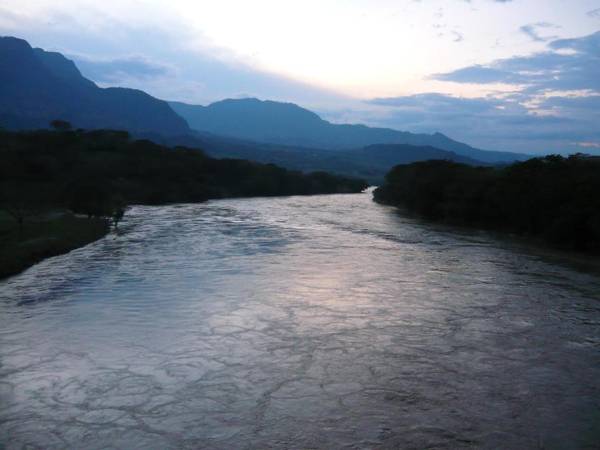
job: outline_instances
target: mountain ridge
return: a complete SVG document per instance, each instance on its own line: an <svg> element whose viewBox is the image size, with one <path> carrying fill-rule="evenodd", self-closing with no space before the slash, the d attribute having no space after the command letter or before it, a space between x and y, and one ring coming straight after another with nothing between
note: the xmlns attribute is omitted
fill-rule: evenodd
<svg viewBox="0 0 600 450"><path fill-rule="evenodd" d="M202 149L215 157L240 158L281 165L288 168L309 171L325 170L336 173L362 177L378 182L393 165L429 159L443 159L475 165L488 164L491 153L454 141L442 134L422 135L388 129L371 128L365 125L332 124L313 112L294 104L254 99L237 100L227 99L205 107L178 103L167 103L139 90L124 88L101 88L81 74L75 63L60 53L32 48L26 41L17 38L5 37L0 39L0 127L17 130L47 128L53 119L67 120L76 128L125 130L138 137L145 137L171 146L184 144ZM195 131L174 109L187 109L187 114L210 111L212 119L203 125L218 131ZM271 140L262 141L254 135L244 136L252 123L249 117L258 121L264 129L268 129ZM325 141L314 135L315 128L325 136ZM299 139L289 143L290 133ZM238 129L229 127L232 122L237 125Z"/></svg>
<svg viewBox="0 0 600 450"><path fill-rule="evenodd" d="M162 137L154 135L143 135L144 138L170 146L183 146L201 148L208 155L218 158L249 159L263 163L271 163L288 168L306 172L323 171L366 179L373 184L381 184L385 175L393 166L431 159L446 160L477 166L488 165L488 164L451 152L432 147L401 144L377 144L363 148L344 150L333 150L304 147L284 146L267 143L260 143L198 132L194 135L174 137Z"/></svg>
<svg viewBox="0 0 600 450"><path fill-rule="evenodd" d="M188 121L191 128L201 132L207 132L224 136L258 142L336 150L345 150L379 144L403 144L434 147L488 163L503 163L528 158L529 156L516 153L481 150L454 140L439 132L431 134L419 134L387 128L370 127L362 124L337 124L324 120L317 114L296 104L249 98L243 99L227 99L212 103L206 106L188 104L180 102L169 102L172 108Z"/></svg>
<svg viewBox="0 0 600 450"><path fill-rule="evenodd" d="M161 134L181 134L190 132L187 122L173 111L167 103L153 97L142 91L124 88L101 88L83 76L73 62L59 53L32 48L27 41L12 37L0 37L0 119L2 124L14 129L45 128L53 119L61 119L69 121L76 127L92 129L97 128L125 129L134 132L152 131Z"/></svg>

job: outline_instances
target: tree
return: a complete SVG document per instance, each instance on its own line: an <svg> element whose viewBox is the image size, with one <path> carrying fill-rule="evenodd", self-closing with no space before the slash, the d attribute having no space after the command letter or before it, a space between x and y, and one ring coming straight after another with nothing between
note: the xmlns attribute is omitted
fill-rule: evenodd
<svg viewBox="0 0 600 450"><path fill-rule="evenodd" d="M118 228L118 224L124 216L127 208L125 201L120 195L114 197L112 201L111 214L112 221L115 228Z"/></svg>
<svg viewBox="0 0 600 450"><path fill-rule="evenodd" d="M0 185L0 207L16 221L18 226L19 234L22 235L26 220L38 216L48 209L53 202L53 190L50 186L40 183L27 183L15 181L11 182L5 182Z"/></svg>
<svg viewBox="0 0 600 450"><path fill-rule="evenodd" d="M91 179L82 182L74 183L69 186L67 205L74 213L87 215L88 218L97 217L108 217L112 216L112 198L109 187L99 179Z"/></svg>
<svg viewBox="0 0 600 450"><path fill-rule="evenodd" d="M51 127L56 131L68 131L72 129L72 126L70 122L63 120L57 119L50 122Z"/></svg>

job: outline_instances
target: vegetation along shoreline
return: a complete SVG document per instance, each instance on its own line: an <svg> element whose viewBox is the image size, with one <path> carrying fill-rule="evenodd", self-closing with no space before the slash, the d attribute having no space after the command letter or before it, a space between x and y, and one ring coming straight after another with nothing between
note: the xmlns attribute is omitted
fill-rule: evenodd
<svg viewBox="0 0 600 450"><path fill-rule="evenodd" d="M172 203L192 203L221 198L267 196L303 195L362 192L368 185L365 181L322 172L306 173L281 168L272 164L264 164L235 159L215 159L204 154L201 150L181 147L170 148L145 140L133 140L127 132L110 130L73 130L67 122L53 121L53 130L17 132L0 131L0 278L15 274L47 257L65 253L102 237L109 231L111 223L116 227L130 204L158 205Z"/></svg>
<svg viewBox="0 0 600 450"><path fill-rule="evenodd" d="M427 219L454 224L511 233L528 238L541 241L553 247L590 254L600 254L600 198L597 194L600 189L600 158L580 154L567 157L555 155L519 162L503 167L475 167L449 161L428 161L396 166L387 174L385 183L374 191L374 200L381 203L403 207Z"/></svg>

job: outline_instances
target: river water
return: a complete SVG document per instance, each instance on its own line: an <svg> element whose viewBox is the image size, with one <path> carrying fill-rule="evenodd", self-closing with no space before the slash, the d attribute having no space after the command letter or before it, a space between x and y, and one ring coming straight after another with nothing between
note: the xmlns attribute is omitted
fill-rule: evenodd
<svg viewBox="0 0 600 450"><path fill-rule="evenodd" d="M65 255L46 260L18 276L0 282L0 448L157 449L185 448L232 449L347 449L423 448L556 449L596 448L600 440L600 275L585 266L486 234L427 224L372 202L369 194L223 200L203 204L132 208L116 234Z"/></svg>

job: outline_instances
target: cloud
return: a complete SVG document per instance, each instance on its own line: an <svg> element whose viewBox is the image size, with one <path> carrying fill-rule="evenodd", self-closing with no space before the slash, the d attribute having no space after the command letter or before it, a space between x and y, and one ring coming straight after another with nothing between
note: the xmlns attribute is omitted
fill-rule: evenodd
<svg viewBox="0 0 600 450"><path fill-rule="evenodd" d="M586 13L587 16L595 18L600 18L600 8L598 8L593 10L592 10Z"/></svg>
<svg viewBox="0 0 600 450"><path fill-rule="evenodd" d="M372 115L378 118L372 124L428 133L440 131L455 138L483 148L526 152L527 153L574 153L582 150L578 147L580 142L600 142L600 96L583 92L576 95L572 93L568 94L533 97L520 93L515 93L504 97L492 96L473 98L464 98L437 93L429 93L397 97L372 99L367 102L369 106L376 106L380 108L378 113ZM596 151L594 147L589 147L589 151Z"/></svg>
<svg viewBox="0 0 600 450"><path fill-rule="evenodd" d="M600 32L595 33L581 38L554 40L548 44L549 50L533 54L529 56L522 56L498 60L486 65L475 65L466 67L447 73L433 75L433 79L458 83L488 84L501 83L526 86L530 92L549 90L600 90Z"/></svg>
<svg viewBox="0 0 600 450"><path fill-rule="evenodd" d="M440 131L484 148L543 153L554 152L567 154L580 151L584 147L592 153L600 154L600 150L593 144L600 141L600 31L590 35L571 39L558 39L548 43L545 51L498 60L486 65L474 65L461 68L448 73L434 75L433 79L461 84L465 83L486 86L497 84L506 84L513 87L513 92L476 98L464 98L432 93L370 100L369 104L387 108L387 115L381 120L388 126L401 126L423 132Z"/></svg>
<svg viewBox="0 0 600 450"><path fill-rule="evenodd" d="M465 83L488 84L499 83L518 84L519 77L517 77L511 72L490 66L476 65L465 67L448 73L438 74L433 75L431 78L435 80L456 82L457 83Z"/></svg>
<svg viewBox="0 0 600 450"><path fill-rule="evenodd" d="M104 60L102 59L94 59L89 57L74 55L66 55L75 61L83 75L100 83L120 83L129 79L147 80L155 78L165 77L171 73L172 68L149 60L141 56L135 56Z"/></svg>
<svg viewBox="0 0 600 450"><path fill-rule="evenodd" d="M45 15L16 15L0 6L0 34L13 35L28 40L31 45L62 53L74 60L83 75L104 86L128 87L143 90L159 98L204 104L225 98L238 96L243 94L255 97L301 102L308 105L341 102L348 100L343 95L252 66L232 52L217 46L199 31L189 28L178 19L162 14L160 26L153 22L129 21L122 18L108 15L111 11L99 9L90 17L69 12L64 9L49 12Z"/></svg>
<svg viewBox="0 0 600 450"><path fill-rule="evenodd" d="M537 22L539 23L528 24L520 27L520 31L530 37L533 41L540 42L545 42L558 38L554 35L550 36L543 36L540 34L542 29L559 29L560 27L556 25L550 23L544 22Z"/></svg>
<svg viewBox="0 0 600 450"><path fill-rule="evenodd" d="M570 50L589 55L595 58L600 58L600 31L588 36L577 38L555 40L549 44L550 48L557 50Z"/></svg>
<svg viewBox="0 0 600 450"><path fill-rule="evenodd" d="M435 111L436 114L442 115L450 113L455 114L477 114L490 111L500 105L500 101L489 98L465 98L455 97L438 93L428 93L407 96L384 98L378 98L367 101L369 104L393 107L407 111L419 111L424 112Z"/></svg>
<svg viewBox="0 0 600 450"><path fill-rule="evenodd" d="M450 32L453 36L453 42L461 42L464 40L464 36L460 32L454 31Z"/></svg>
<svg viewBox="0 0 600 450"><path fill-rule="evenodd" d="M577 142L573 144L576 145L576 146L590 149L600 149L600 142Z"/></svg>

